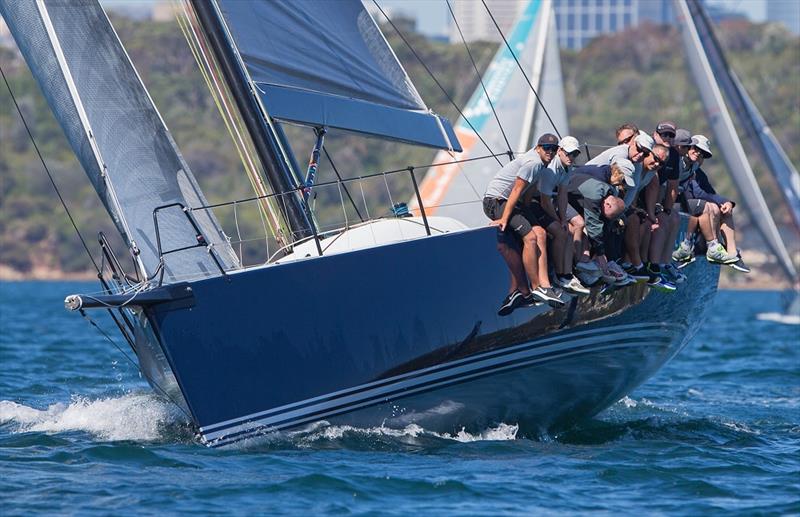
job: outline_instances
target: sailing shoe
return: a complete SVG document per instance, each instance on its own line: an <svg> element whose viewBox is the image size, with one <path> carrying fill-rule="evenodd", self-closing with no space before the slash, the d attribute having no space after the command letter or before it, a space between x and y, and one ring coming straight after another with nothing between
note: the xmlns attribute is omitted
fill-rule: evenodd
<svg viewBox="0 0 800 517"><path fill-rule="evenodd" d="M504 299L498 311L498 316L505 316L510 314L517 308L521 307L525 303L525 298L519 290L514 290Z"/></svg>
<svg viewBox="0 0 800 517"><path fill-rule="evenodd" d="M563 288L565 291L570 292L576 294L586 295L590 294L590 290L582 284L580 280L574 276L569 279L559 278L559 286Z"/></svg>
<svg viewBox="0 0 800 517"><path fill-rule="evenodd" d="M583 285L589 287L593 287L599 282L600 278L599 274L592 273L588 272L577 272L576 276Z"/></svg>
<svg viewBox="0 0 800 517"><path fill-rule="evenodd" d="M608 266L609 272L615 277L614 284L615 286L619 287L635 283L635 280L628 275L620 265L613 261L609 261Z"/></svg>
<svg viewBox="0 0 800 517"><path fill-rule="evenodd" d="M697 257L693 256L688 260L683 262L678 262L677 267L678 269L682 269L694 262L696 258Z"/></svg>
<svg viewBox="0 0 800 517"><path fill-rule="evenodd" d="M686 281L687 279L686 275L679 271L673 264L668 264L664 266L663 270L665 274L664 276L672 282L676 284L680 284Z"/></svg>
<svg viewBox="0 0 800 517"><path fill-rule="evenodd" d="M556 290L551 287L540 287L542 286L536 288L533 292L537 297L543 301L547 302L554 306L564 305L565 301L561 297L561 292Z"/></svg>
<svg viewBox="0 0 800 517"><path fill-rule="evenodd" d="M716 246L709 248L706 254L706 257L709 262L717 264L731 264L736 262L740 259L736 256L732 256L727 254L725 247L721 244L717 244Z"/></svg>
<svg viewBox="0 0 800 517"><path fill-rule="evenodd" d="M542 305L544 302L538 299L534 294L532 290L527 296L523 296L524 303L522 307L533 307Z"/></svg>
<svg viewBox="0 0 800 517"><path fill-rule="evenodd" d="M648 286L656 290L664 292L673 292L677 289L676 285L671 282L667 280L660 274L654 274L651 278L647 283Z"/></svg>
<svg viewBox="0 0 800 517"><path fill-rule="evenodd" d="M580 261L575 264L575 269L580 272L595 273L600 271L600 269L596 262L592 261Z"/></svg>
<svg viewBox="0 0 800 517"><path fill-rule="evenodd" d="M624 269L627 274L637 282L644 282L650 279L650 276L645 267L644 264L640 264L637 268L637 266L630 265L630 267Z"/></svg>
<svg viewBox="0 0 800 517"><path fill-rule="evenodd" d="M685 241L682 241L678 248L672 253L672 259L676 262L681 263L690 261L694 256L694 250L693 246Z"/></svg>
<svg viewBox="0 0 800 517"><path fill-rule="evenodd" d="M743 261L740 254L737 254L738 261L730 264L729 264L734 270L744 273L750 273L751 270Z"/></svg>

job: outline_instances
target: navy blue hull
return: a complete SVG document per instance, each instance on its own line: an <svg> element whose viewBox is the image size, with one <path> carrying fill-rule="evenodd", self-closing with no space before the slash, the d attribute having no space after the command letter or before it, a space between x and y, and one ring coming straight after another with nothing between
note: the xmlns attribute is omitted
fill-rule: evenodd
<svg viewBox="0 0 800 517"><path fill-rule="evenodd" d="M484 228L262 268L190 284L195 298L193 307L158 305L146 312L182 395L206 441L221 445L269 429L288 429L320 420L349 424L403 426L413 422L438 431L476 430L500 422L521 424L523 432L553 431L601 411L647 379L688 341L702 319L704 310L716 290L718 269L700 260L688 268L690 286L669 294L656 293L643 285L628 286L610 294L572 298L565 308L553 309L547 305L519 310L506 317L496 316L497 305L507 292L508 272L494 245L494 229Z"/></svg>

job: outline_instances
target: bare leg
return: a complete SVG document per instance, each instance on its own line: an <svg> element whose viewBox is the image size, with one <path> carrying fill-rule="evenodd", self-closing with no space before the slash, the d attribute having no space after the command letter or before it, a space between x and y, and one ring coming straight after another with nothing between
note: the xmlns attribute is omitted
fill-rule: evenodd
<svg viewBox="0 0 800 517"><path fill-rule="evenodd" d="M531 233L535 233L536 244L538 248L538 275L539 285L546 288L551 286L548 273L547 250L547 235L544 229L540 226L535 226Z"/></svg>
<svg viewBox="0 0 800 517"><path fill-rule="evenodd" d="M719 227L719 220L720 214L718 205L711 203L706 203L703 213L699 218L699 225L704 239L708 242L715 240L717 238L717 234Z"/></svg>
<svg viewBox="0 0 800 517"><path fill-rule="evenodd" d="M574 255L578 260L582 259L584 248L584 236L583 231L585 224L584 219L579 215L575 215L569 222L569 228L572 235L572 240ZM588 260L588 255L585 259Z"/></svg>
<svg viewBox="0 0 800 517"><path fill-rule="evenodd" d="M671 261L672 252L675 246L675 243L680 225L680 217L677 209L673 209L668 217L669 223L669 228L666 240L665 240L662 252L661 259L662 259L660 263L669 264Z"/></svg>
<svg viewBox="0 0 800 517"><path fill-rule="evenodd" d="M652 223L648 220L646 220L640 224L641 229L640 234L640 245L639 249L640 257L647 257L651 239L652 233Z"/></svg>
<svg viewBox="0 0 800 517"><path fill-rule="evenodd" d="M539 286L538 267L538 263L537 238L535 232L531 231L523 237L523 246L522 259L524 268L533 289Z"/></svg>
<svg viewBox="0 0 800 517"><path fill-rule="evenodd" d="M552 254L554 262L554 267L556 274L565 274L571 272L572 252L571 254L572 243L568 242L570 235L557 223L554 222L547 226L547 232L552 238ZM566 260L569 260L569 267L566 266Z"/></svg>
<svg viewBox="0 0 800 517"><path fill-rule="evenodd" d="M505 243L498 243L497 248L509 268L511 278L510 282L509 293L518 290L524 295L529 294L528 282L523 265L522 256L519 250Z"/></svg>
<svg viewBox="0 0 800 517"><path fill-rule="evenodd" d="M726 250L728 255L735 256L737 255L737 249L735 237L735 228L732 211L721 216L721 222L720 229L726 240Z"/></svg>
<svg viewBox="0 0 800 517"><path fill-rule="evenodd" d="M660 264L662 250L668 234L668 215L662 212L657 217L659 227L654 231L652 233L649 251L649 259L651 263Z"/></svg>
<svg viewBox="0 0 800 517"><path fill-rule="evenodd" d="M624 240L627 260L635 266L641 265L642 261L639 251L640 237L640 223L638 215L632 214L626 218L626 226Z"/></svg>
<svg viewBox="0 0 800 517"><path fill-rule="evenodd" d="M687 225L686 238L690 238L694 234L698 227L699 223L699 218L694 216L690 216Z"/></svg>

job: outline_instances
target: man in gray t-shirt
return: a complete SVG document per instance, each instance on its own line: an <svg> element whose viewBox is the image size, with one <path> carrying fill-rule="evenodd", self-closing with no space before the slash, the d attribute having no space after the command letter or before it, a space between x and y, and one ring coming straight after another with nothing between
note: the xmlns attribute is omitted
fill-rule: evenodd
<svg viewBox="0 0 800 517"><path fill-rule="evenodd" d="M552 159L558 148L558 138L551 134L544 134L538 139L536 147L508 163L500 170L490 182L483 200L484 213L491 219L491 225L498 227L501 236L509 228L522 239L523 246L521 260L519 253L502 239L498 240L498 248L508 265L512 275L512 280L509 294L501 306L499 315L510 314L514 309L537 300L561 304L565 304L557 292L553 290L550 284L547 270L539 271L539 257L546 254L546 234L529 204L523 203L523 193L536 180Z"/></svg>

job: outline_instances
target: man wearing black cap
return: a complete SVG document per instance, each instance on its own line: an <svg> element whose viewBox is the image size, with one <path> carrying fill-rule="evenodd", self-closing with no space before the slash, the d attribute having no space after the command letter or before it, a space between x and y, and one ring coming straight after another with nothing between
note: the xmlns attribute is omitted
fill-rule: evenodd
<svg viewBox="0 0 800 517"><path fill-rule="evenodd" d="M484 212L492 220L490 224L499 228L500 232L504 232L509 228L522 239L522 265L527 276L527 281L523 280L525 275L518 270L518 262L511 247L500 241L498 246L511 271L512 279L509 294L503 302L498 313L502 315L510 314L516 308L539 301L548 302L560 305L564 304L559 292L555 291L550 284L546 264L544 270L540 271L540 255L546 256L546 249L543 244L546 240L545 229L540 225L537 215L523 203L523 194L528 187L537 180L557 152L559 140L556 136L548 133L539 138L535 147L504 166L489 183L483 201ZM528 281L532 288L528 289Z"/></svg>

